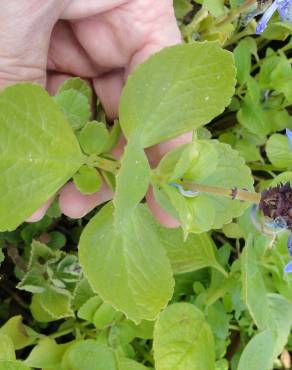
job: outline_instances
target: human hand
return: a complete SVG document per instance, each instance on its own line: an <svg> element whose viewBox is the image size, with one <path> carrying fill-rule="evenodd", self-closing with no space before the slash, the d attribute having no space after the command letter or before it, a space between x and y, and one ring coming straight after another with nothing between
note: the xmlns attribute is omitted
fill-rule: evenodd
<svg viewBox="0 0 292 370"><path fill-rule="evenodd" d="M0 87L23 80L29 80L47 85L49 91L54 92L61 81L69 75L76 75L92 79L94 87L110 119L117 116L119 98L124 82L136 65L147 59L150 55L166 46L180 42L180 36L173 13L172 0L163 0L158 3L154 0L88 0L85 5L83 0L66 1L22 0L11 0L8 5L1 5L0 26L0 43L3 47L0 57ZM59 198L61 211L69 217L80 218L96 206L112 198L112 192L104 185L98 193L88 196L80 194L71 182L61 189ZM191 136L187 134L179 138L149 149L150 162L157 163L163 154L171 148L188 140ZM170 227L178 226L178 221L165 213L155 202L151 190L147 194L148 205L161 223ZM50 203L49 201L28 220L35 221L43 217ZM116 156L121 155L123 143L115 151Z"/></svg>

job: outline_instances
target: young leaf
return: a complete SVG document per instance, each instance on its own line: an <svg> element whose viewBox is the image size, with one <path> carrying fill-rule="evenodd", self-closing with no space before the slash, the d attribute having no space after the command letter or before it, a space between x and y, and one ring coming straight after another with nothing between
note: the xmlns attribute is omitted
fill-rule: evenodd
<svg viewBox="0 0 292 370"><path fill-rule="evenodd" d="M251 66L251 56L250 45L249 47L250 42L248 38L243 38L234 49L235 64L237 69L237 78L239 83L241 84L245 83L247 79L250 74Z"/></svg>
<svg viewBox="0 0 292 370"><path fill-rule="evenodd" d="M0 334L7 336L12 340L15 350L19 350L32 344L39 335L39 334L35 332L30 328L23 324L22 320L22 316L18 315L10 318L0 329Z"/></svg>
<svg viewBox="0 0 292 370"><path fill-rule="evenodd" d="M267 155L271 163L278 168L292 168L292 155L290 147L288 142L288 138L286 136L279 134L278 134L271 135L266 144L266 149Z"/></svg>
<svg viewBox="0 0 292 370"><path fill-rule="evenodd" d="M176 303L167 307L160 315L155 325L154 332L154 339L153 346L154 350L155 368L158 370L195 370L199 369L210 370L215 370L215 360L214 341L212 332L201 311L191 304L187 303Z"/></svg>
<svg viewBox="0 0 292 370"><path fill-rule="evenodd" d="M97 155L104 152L105 149L108 145L110 139L110 135L105 125L101 122L94 121L92 122L88 122L82 130L79 135L79 140L81 147L85 153L90 154L95 154Z"/></svg>
<svg viewBox="0 0 292 370"><path fill-rule="evenodd" d="M76 90L70 89L71 90L66 90L55 95L53 99L67 118L73 130L78 130L81 128L90 120L91 114L90 106L87 97L82 94Z"/></svg>
<svg viewBox="0 0 292 370"><path fill-rule="evenodd" d="M30 353L28 357L25 362L25 364L34 368L50 368L54 369L61 363L63 355L70 344L70 342L65 344L57 344L54 339L47 337L43 337L33 349Z"/></svg>
<svg viewBox="0 0 292 370"><path fill-rule="evenodd" d="M153 220L146 206L139 205L131 214L121 233L115 230L113 217L114 207L110 202L91 220L84 230L79 242L79 259L85 275L94 290L100 295L103 300L124 313L132 320L138 324L142 319L154 320L171 297L173 289L173 282L171 268L162 245L156 233L156 228L153 224Z"/></svg>
<svg viewBox="0 0 292 370"><path fill-rule="evenodd" d="M71 345L65 354L62 361L62 370L67 370L117 370L115 357L113 351L108 347L97 342L93 340L82 340Z"/></svg>
<svg viewBox="0 0 292 370"><path fill-rule="evenodd" d="M179 19L183 18L192 8L192 6L188 0L174 0L174 7L176 18Z"/></svg>
<svg viewBox="0 0 292 370"><path fill-rule="evenodd" d="M142 146L146 147L150 146L206 124L213 118L220 114L229 103L234 90L235 78L234 60L232 54L220 48L219 44L212 42L196 42L191 44L179 45L167 48L151 57L148 61L136 69L132 76L130 76L123 91L120 103L120 122L123 131L128 140L138 129L140 135Z"/></svg>
<svg viewBox="0 0 292 370"><path fill-rule="evenodd" d="M270 330L265 330L252 338L245 348L241 356L238 367L238 370L271 370L273 367L273 350L275 338L273 332Z"/></svg>
<svg viewBox="0 0 292 370"><path fill-rule="evenodd" d="M46 92L39 86L25 83L9 87L0 94L0 145L1 149L0 160L0 207L1 211L0 218L0 231L13 230L42 205L77 171L84 161L84 157L81 152L77 140L63 115Z"/></svg>
<svg viewBox="0 0 292 370"><path fill-rule="evenodd" d="M73 316L73 312L71 309L71 297L69 292L63 289L60 289L55 287L49 286L43 293L35 294L34 293L31 305L31 310L33 315L36 320L43 322L48 322L60 319L61 318Z"/></svg>
<svg viewBox="0 0 292 370"><path fill-rule="evenodd" d="M102 303L102 299L99 296L95 295L87 300L80 308L78 311L77 316L82 319L93 323L94 321L94 315L97 310L103 302Z"/></svg>
<svg viewBox="0 0 292 370"><path fill-rule="evenodd" d="M115 225L119 227L126 223L131 214L145 195L150 181L150 167L145 152L140 146L138 140L132 140L127 144L121 162L121 167L116 178L116 191L114 199L115 213Z"/></svg>
<svg viewBox="0 0 292 370"><path fill-rule="evenodd" d="M160 237L166 250L167 255L171 263L174 274L184 273L197 270L206 267L212 267L218 270L225 276L226 272L216 259L214 252L214 245L212 239L207 233L195 234L190 234L185 241L183 237L183 233L181 229L168 229L160 227L159 232Z"/></svg>
<svg viewBox="0 0 292 370"><path fill-rule="evenodd" d="M72 90L72 89L77 91L83 95L88 99L88 103L91 104L92 100L92 90L88 82L85 81L78 77L74 77L66 80L65 81L60 87L57 93L61 93L68 90Z"/></svg>
<svg viewBox="0 0 292 370"><path fill-rule="evenodd" d="M96 192L101 188L102 184L102 180L101 176L97 170L97 169L83 165L73 177L73 180L75 185L80 192L84 194L92 194Z"/></svg>

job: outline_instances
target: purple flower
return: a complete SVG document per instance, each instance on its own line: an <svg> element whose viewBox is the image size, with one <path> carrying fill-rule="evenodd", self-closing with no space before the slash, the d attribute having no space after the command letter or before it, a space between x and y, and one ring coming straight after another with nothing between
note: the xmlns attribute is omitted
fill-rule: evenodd
<svg viewBox="0 0 292 370"><path fill-rule="evenodd" d="M291 152L292 150L292 131L287 128L286 129L286 136L287 136L290 148Z"/></svg>
<svg viewBox="0 0 292 370"><path fill-rule="evenodd" d="M289 255L291 259L287 265L285 266L284 271L287 273L291 273L292 271L292 234L290 234L288 239L287 246Z"/></svg>
<svg viewBox="0 0 292 370"><path fill-rule="evenodd" d="M275 12L277 9L282 21L290 21L292 24L292 0L275 0L268 8L264 13L257 26L256 30L256 34L258 34L262 33L267 26L268 21L270 20L272 16Z"/></svg>
<svg viewBox="0 0 292 370"><path fill-rule="evenodd" d="M292 271L292 260L285 266L284 271L286 273L291 273Z"/></svg>

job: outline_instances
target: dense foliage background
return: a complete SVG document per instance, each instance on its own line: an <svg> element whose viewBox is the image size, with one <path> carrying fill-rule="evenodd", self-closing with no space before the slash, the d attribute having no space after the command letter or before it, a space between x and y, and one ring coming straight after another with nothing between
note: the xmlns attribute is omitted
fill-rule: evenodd
<svg viewBox="0 0 292 370"><path fill-rule="evenodd" d="M119 177L115 202L116 222L129 237L119 236L115 243L126 248L131 243L148 245L150 239L159 235L167 255L151 245L145 266L145 282L138 260L142 258L137 249L124 264L138 287L128 290L126 278L119 269L118 253L107 254L87 248L98 239L107 238L109 246L114 226L111 220L112 204L94 211L80 220L73 220L61 215L56 201L52 205L43 219L35 224L24 223L15 230L0 233L0 370L40 369L69 370L141 370L146 369L167 370L254 370L289 369L291 365L292 338L290 332L292 321L292 276L283 272L289 258L287 247L288 231L266 222L252 204L226 199L222 204L206 197L199 199L190 223L182 201L177 199L175 193L168 194L180 216L184 229L167 230L155 224L156 235L143 222L151 217L144 206L135 211L135 221L125 226L119 224L135 205L124 200L124 192L129 182L129 174L136 172L140 179L148 178L147 166L134 169L129 159L132 155L144 164L144 147L157 143L169 135L162 122L157 133L148 128L141 137L135 136L131 117L138 116L142 123L144 111L137 114L134 106L120 111L127 121L122 128L127 137L134 137L122 162L123 171ZM292 127L291 109L292 99L291 39L292 25L279 21L278 15L274 16L263 34L255 36L256 16L263 9L254 2L235 0L174 0L175 11L185 42L217 41L221 47L211 44L204 49L211 67L196 66L189 72L186 64L181 64L186 81L192 84L208 84L213 70L212 63L217 62L226 80L200 102L203 113L194 110L195 139L202 156L187 174L190 179L213 175L216 185L253 189L251 173L256 191L260 192L267 187L292 180L292 154L283 129ZM82 150L88 154L103 154L116 143L120 130L116 122L109 135L104 124L108 125L101 107L97 104L96 119L101 123L84 126L90 117L91 90L81 80L73 79L63 85L54 99L78 134ZM74 177L75 184L86 194L99 189L101 177L84 165ZM158 168L156 180L174 168L178 179L187 156L193 156L192 148L187 147L185 152L169 156ZM142 67L128 86L123 98L134 101L141 92L131 90L131 85L140 81L142 94L143 79L152 69ZM20 222L24 209L19 208L19 221L12 211L0 213L1 228L14 229ZM173 91L179 95L177 114L172 120L183 118L182 105L190 102L182 89ZM109 163L100 163L100 157L96 167L106 170L99 172L114 186L114 176L108 170ZM230 54L222 52L220 47L234 53L237 83L233 94L233 72ZM77 169L81 161L72 167L55 169L63 176ZM146 193L133 188L134 204ZM79 244L79 257L91 283L83 276L76 252ZM157 196L163 204L167 204L157 181ZM96 260L109 267L107 271L96 267ZM200 60L200 45L194 45ZM80 235L87 224L86 230L79 243ZM219 114L225 104L229 104L223 113ZM170 299L168 306L156 317ZM102 139L92 143L95 136ZM200 128L211 117L211 122ZM153 300L153 306L145 304ZM169 277L173 271L174 281ZM113 269L112 276L107 275Z"/></svg>

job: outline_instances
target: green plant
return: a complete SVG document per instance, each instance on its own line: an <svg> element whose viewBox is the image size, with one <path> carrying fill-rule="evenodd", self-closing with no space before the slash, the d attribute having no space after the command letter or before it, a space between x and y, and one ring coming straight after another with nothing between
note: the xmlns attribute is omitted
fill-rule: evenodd
<svg viewBox="0 0 292 370"><path fill-rule="evenodd" d="M52 99L40 86L24 83L9 87L0 94L0 249L4 279L0 313L3 325L0 329L0 368L13 370L34 368L62 370L136 370L154 367L158 370L208 370L247 369L266 370L287 365L291 345L290 330L292 323L291 277L282 270L288 261L287 245L288 231L278 229L255 211L253 204L260 202L262 190L292 181L292 155L284 129L291 128L292 79L290 25L273 20L260 37L254 38L255 20L242 29L241 20L251 13L250 2L230 1L230 9L221 1L207 1L195 12L197 6L186 0L176 0L175 5L186 43L168 48L150 58L129 77L120 100L119 119L110 130L100 111L93 117L91 110L92 94L87 84L78 78L67 80ZM91 194L98 190L105 179L114 191L114 199L81 220L73 221L61 216L56 202L51 206L44 219L34 224L22 224L27 218L72 178L80 192ZM194 140L167 153L156 168L151 168L144 149L191 130ZM156 222L143 199L149 186L153 187L154 196L160 206L180 221L182 228L165 229ZM122 132L128 142L120 160L113 159L111 152ZM6 313L13 301L17 306L16 315ZM78 243L78 255L74 248Z"/></svg>

